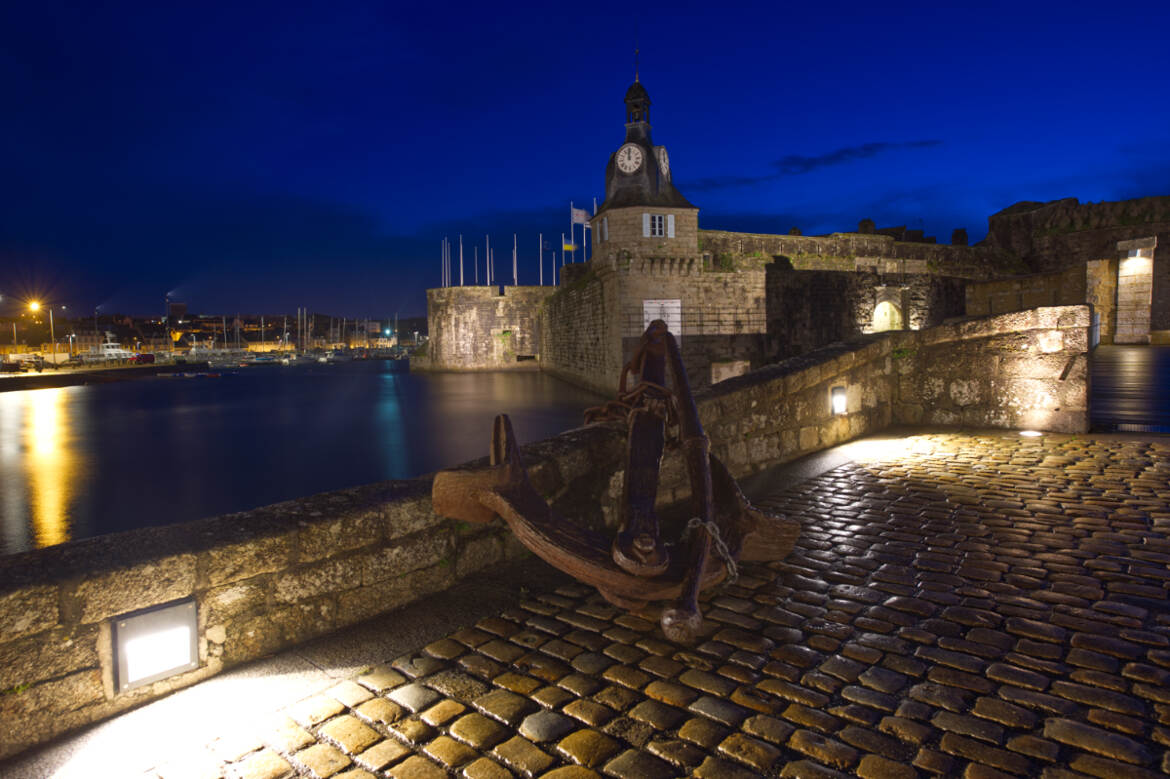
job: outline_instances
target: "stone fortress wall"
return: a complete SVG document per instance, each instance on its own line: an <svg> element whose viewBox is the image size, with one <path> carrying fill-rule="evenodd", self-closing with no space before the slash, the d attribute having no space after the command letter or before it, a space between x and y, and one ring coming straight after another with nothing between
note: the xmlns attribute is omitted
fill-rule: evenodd
<svg viewBox="0 0 1170 779"><path fill-rule="evenodd" d="M430 503L430 477L327 493L228 516L77 541L8 557L0 563L0 718L0 759L232 667L401 606L522 552L500 523L475 527L436 516ZM1088 424L1088 306L1071 306L954 322L928 329L860 336L723 382L695 397L714 452L738 478L897 424L935 424L1082 432ZM533 485L567 516L589 524L613 523L621 490L625 426L621 423L594 425L523 447ZM127 692L115 691L110 627L116 615L192 597L197 605L199 669ZM658 501L665 507L690 494L678 453L666 458ZM834 415L829 398L834 387L845 388L846 412Z"/></svg>
<svg viewBox="0 0 1170 779"><path fill-rule="evenodd" d="M1119 329L1127 342L1165 341L1170 332L1170 196L1112 203L1080 204L1073 200L1017 205L991 216L988 239L974 247L901 239L879 232L836 233L826 236L776 235L697 230L682 243L694 240L698 251L688 255L681 244L642 239L601 244L589 263L565 266L559 288L505 288L503 297L475 288L449 288L429 292L432 342L424 368L479 369L527 367L515 361L518 354L538 355L540 368L600 392L614 393L622 365L632 356L643 328L642 300L672 299L681 301L680 341L690 380L698 387L856 335L888 328L918 330L961 315L992 315L1042 306L1092 303L1099 319L1101 342L1111 343ZM1117 302L1120 247L1138 239L1152 256L1147 278L1133 279L1124 263L1120 267L1133 289L1119 313ZM1128 300L1135 295L1149 297L1148 326L1144 307ZM619 211L611 214L610 232L618 232L618 219L633 216Z"/></svg>
<svg viewBox="0 0 1170 779"><path fill-rule="evenodd" d="M707 262L722 265L765 264L778 257L784 257L798 270L870 271L880 273L932 274L975 279L987 278L1010 267L1012 256L996 247L953 245L911 241L898 241L892 236L870 233L833 233L827 236L806 236L742 233L712 230L699 230L699 250Z"/></svg>
<svg viewBox="0 0 1170 779"><path fill-rule="evenodd" d="M680 300L682 317L676 329L691 384L700 389L727 375L735 375L858 334L875 331L874 311L882 301L896 305L901 327L917 329L940 323L947 317L962 315L963 280L985 278L1009 261L1003 253L973 247L904 242L885 235L836 233L829 236L776 236L699 230L696 256L661 256L659 247L625 243L609 252L603 244L587 265L569 267L558 292L546 301L541 319L542 341L547 344L540 367L601 392L614 393L622 365L633 355L645 326L643 300Z"/></svg>
<svg viewBox="0 0 1170 779"><path fill-rule="evenodd" d="M1049 274L1073 268L1085 268L1087 264L1102 260L1116 261L1121 258L1119 243L1152 238L1152 266L1149 270L1149 330L1170 332L1170 195L1111 202L1083 203L1071 198L1046 203L1024 202L1016 204L989 217L989 233L983 245L1013 254L1032 273Z"/></svg>
<svg viewBox="0 0 1170 779"><path fill-rule="evenodd" d="M425 358L412 358L412 370L502 370L535 368L541 351L540 308L544 300L555 291L555 287L510 286L483 285L435 288L428 290L428 343Z"/></svg>

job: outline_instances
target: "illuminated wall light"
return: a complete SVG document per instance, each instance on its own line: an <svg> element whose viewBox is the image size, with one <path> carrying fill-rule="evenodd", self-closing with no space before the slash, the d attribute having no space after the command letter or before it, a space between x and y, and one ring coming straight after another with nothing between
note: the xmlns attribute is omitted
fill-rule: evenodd
<svg viewBox="0 0 1170 779"><path fill-rule="evenodd" d="M831 406L833 415L845 415L847 408L847 403L846 388L842 386L832 388L830 392L831 402Z"/></svg>
<svg viewBox="0 0 1170 779"><path fill-rule="evenodd" d="M198 648L197 611L194 599L188 599L117 617L114 620L114 644L118 692L125 692L198 667Z"/></svg>

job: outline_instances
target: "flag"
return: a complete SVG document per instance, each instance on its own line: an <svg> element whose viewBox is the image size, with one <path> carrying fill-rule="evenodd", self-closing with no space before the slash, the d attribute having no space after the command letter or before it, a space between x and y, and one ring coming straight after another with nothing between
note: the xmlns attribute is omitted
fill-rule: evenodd
<svg viewBox="0 0 1170 779"><path fill-rule="evenodd" d="M586 209L571 208L571 212L572 224L588 224L589 215Z"/></svg>
<svg viewBox="0 0 1170 779"><path fill-rule="evenodd" d="M565 242L562 247L564 251L570 251L570 252L574 251L578 248L576 244Z"/></svg>

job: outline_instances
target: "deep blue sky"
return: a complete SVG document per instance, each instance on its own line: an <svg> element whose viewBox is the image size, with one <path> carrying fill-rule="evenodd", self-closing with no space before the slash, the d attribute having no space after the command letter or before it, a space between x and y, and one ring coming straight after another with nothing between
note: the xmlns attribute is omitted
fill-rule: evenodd
<svg viewBox="0 0 1170 779"><path fill-rule="evenodd" d="M425 287L437 284L439 239L465 235L470 280L470 246L491 230L499 270L510 269L511 234L520 233L522 283L536 283L536 232L560 238L570 198L581 205L603 195L605 161L624 138L622 97L632 78L636 26L656 142L668 146L677 187L700 208L701 227L782 232L797 224L806 234L853 229L861 218L922 228L946 242L959 225L981 240L988 214L1019 201L1077 197L1084 201L1170 194L1170 104L1167 100L1169 2L775 3L414 3L155 2L5 3L0 25L0 295L50 298L84 310L158 312L168 291L203 312L313 310L351 316L423 313Z"/></svg>

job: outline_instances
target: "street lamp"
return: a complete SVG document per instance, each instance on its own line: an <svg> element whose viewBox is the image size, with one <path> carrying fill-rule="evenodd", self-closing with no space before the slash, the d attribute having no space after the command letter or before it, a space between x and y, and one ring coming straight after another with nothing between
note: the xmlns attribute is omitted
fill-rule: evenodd
<svg viewBox="0 0 1170 779"><path fill-rule="evenodd" d="M54 368L57 367L55 344L55 335L52 306L48 306L47 309L49 314L52 358ZM29 303L29 310L35 313L40 310L41 304L37 301L33 301Z"/></svg>

